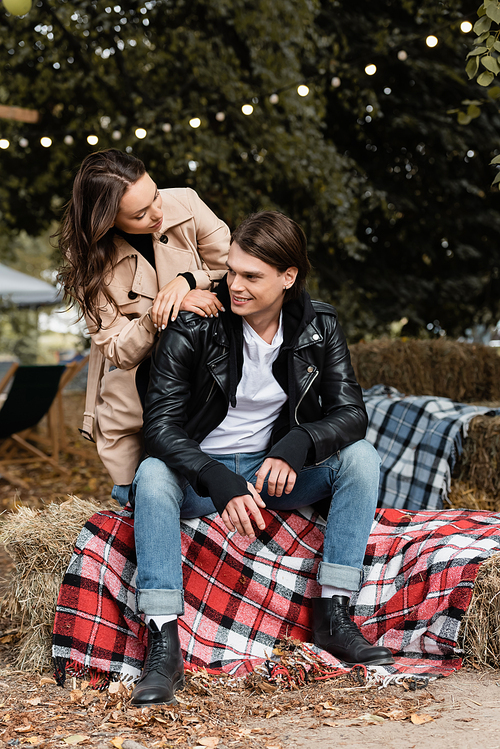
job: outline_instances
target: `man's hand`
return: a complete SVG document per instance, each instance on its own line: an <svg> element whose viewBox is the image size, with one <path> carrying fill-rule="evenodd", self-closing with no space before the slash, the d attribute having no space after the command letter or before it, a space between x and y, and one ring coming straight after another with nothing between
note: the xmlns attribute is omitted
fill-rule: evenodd
<svg viewBox="0 0 500 749"><path fill-rule="evenodd" d="M258 492L262 491L265 480L269 473L267 491L270 496L282 497L283 491L288 495L293 489L296 481L297 475L290 465L283 460L278 458L266 458L262 465L256 473L257 479L255 488Z"/></svg>
<svg viewBox="0 0 500 749"><path fill-rule="evenodd" d="M203 317L218 316L219 310L224 310L223 306L215 294L206 290L193 289L185 296L180 306L180 310L193 312Z"/></svg>
<svg viewBox="0 0 500 749"><path fill-rule="evenodd" d="M264 508L265 504L256 490L248 481L247 483L250 494L234 497L228 503L221 516L226 528L231 532L235 530L241 535L250 538L255 538L255 534L250 517L251 515L255 523L260 530L265 529L265 523L259 508Z"/></svg>

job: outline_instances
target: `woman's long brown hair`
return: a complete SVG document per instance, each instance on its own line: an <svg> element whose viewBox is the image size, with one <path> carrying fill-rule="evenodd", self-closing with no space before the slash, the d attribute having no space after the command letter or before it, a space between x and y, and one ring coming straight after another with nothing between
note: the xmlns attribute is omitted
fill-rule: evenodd
<svg viewBox="0 0 500 749"><path fill-rule="evenodd" d="M102 324L98 299L103 296L109 304L114 305L105 282L106 274L112 266L116 252L113 227L125 191L147 172L143 162L137 158L115 148L89 154L83 161L74 181L72 196L67 206L57 235L59 248L66 263L59 269L59 279L64 289L66 298L78 303L83 314L92 320L99 330Z"/></svg>

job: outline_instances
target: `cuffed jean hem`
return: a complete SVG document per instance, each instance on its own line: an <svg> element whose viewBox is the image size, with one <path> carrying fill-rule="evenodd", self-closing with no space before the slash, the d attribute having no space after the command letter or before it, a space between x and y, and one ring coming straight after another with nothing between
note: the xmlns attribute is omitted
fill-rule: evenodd
<svg viewBox="0 0 500 749"><path fill-rule="evenodd" d="M115 484L112 489L111 496L113 499L117 500L119 504L123 507L129 502L130 492L131 485L117 485Z"/></svg>
<svg viewBox="0 0 500 749"><path fill-rule="evenodd" d="M317 578L319 585L327 585L354 591L358 591L362 580L362 570L354 567L324 562L320 562Z"/></svg>
<svg viewBox="0 0 500 749"><path fill-rule="evenodd" d="M180 615L184 615L184 596L182 590L170 589L143 589L137 591L137 606L140 611L149 616Z"/></svg>

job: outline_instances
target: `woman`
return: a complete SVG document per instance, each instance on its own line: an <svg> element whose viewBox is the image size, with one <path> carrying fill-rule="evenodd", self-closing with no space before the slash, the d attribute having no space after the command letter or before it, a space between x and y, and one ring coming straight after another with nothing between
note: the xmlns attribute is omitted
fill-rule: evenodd
<svg viewBox="0 0 500 749"><path fill-rule="evenodd" d="M206 316L217 315L222 306L210 289L225 273L230 234L228 229L190 188L158 189L140 159L115 149L88 154L75 177L72 195L58 234L60 251L67 262L59 273L67 296L80 305L92 338L86 401L82 434L88 439L96 441L98 453L114 482L113 497L124 505L128 499L128 485L132 482L142 451L142 407L139 393L147 384L147 373L139 365L148 360L158 332L177 316L180 309Z"/></svg>

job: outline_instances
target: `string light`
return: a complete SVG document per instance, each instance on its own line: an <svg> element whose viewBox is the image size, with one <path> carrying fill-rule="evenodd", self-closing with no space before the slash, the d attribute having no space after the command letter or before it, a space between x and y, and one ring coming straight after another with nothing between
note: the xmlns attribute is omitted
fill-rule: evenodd
<svg viewBox="0 0 500 749"><path fill-rule="evenodd" d="M299 96L306 97L310 92L309 85L296 83L284 86L280 91L288 90L295 86ZM425 42L428 47L432 48L438 46L439 40L433 33L426 37ZM474 28L470 21L465 20L460 23L460 28L463 33L468 33ZM365 65L364 71L366 75L373 76L377 71L377 66L372 63ZM248 116L254 112L254 105L246 103L241 106L242 113ZM189 125L194 129L200 128L202 122L200 117L192 117L189 121ZM144 139L147 135L147 131L143 128L136 128L135 135L138 139ZM41 146L48 148L53 144L50 137L45 136L40 139ZM269 95L269 101L272 105L279 103L279 95L276 91ZM335 75L331 80L331 87L336 88L341 86L341 78ZM87 142L91 145L96 145L99 140L97 135L92 134L87 137ZM220 111L215 114L215 119L219 122L223 122L226 118L226 112ZM405 61L408 57L406 50L399 50L397 54L398 60ZM63 138L65 145L74 145L74 139L72 135L68 134ZM114 130L110 135L114 140L118 140L123 136L120 130ZM101 117L101 125L104 129L110 125L110 117ZM166 133L172 132L172 125L168 122L161 125L162 130ZM0 148L7 149L11 143L6 139L0 139ZM20 138L18 143L24 148L29 145L27 138ZM255 104L259 103L259 98L255 96L250 100ZM383 93L390 94L391 88L385 88ZM31 0L13 0L17 2L31 2ZM324 74L326 70L318 70L319 74Z"/></svg>
<svg viewBox="0 0 500 749"><path fill-rule="evenodd" d="M32 0L4 0L3 4L6 10L13 15L22 16L26 14L31 10L32 4Z"/></svg>

